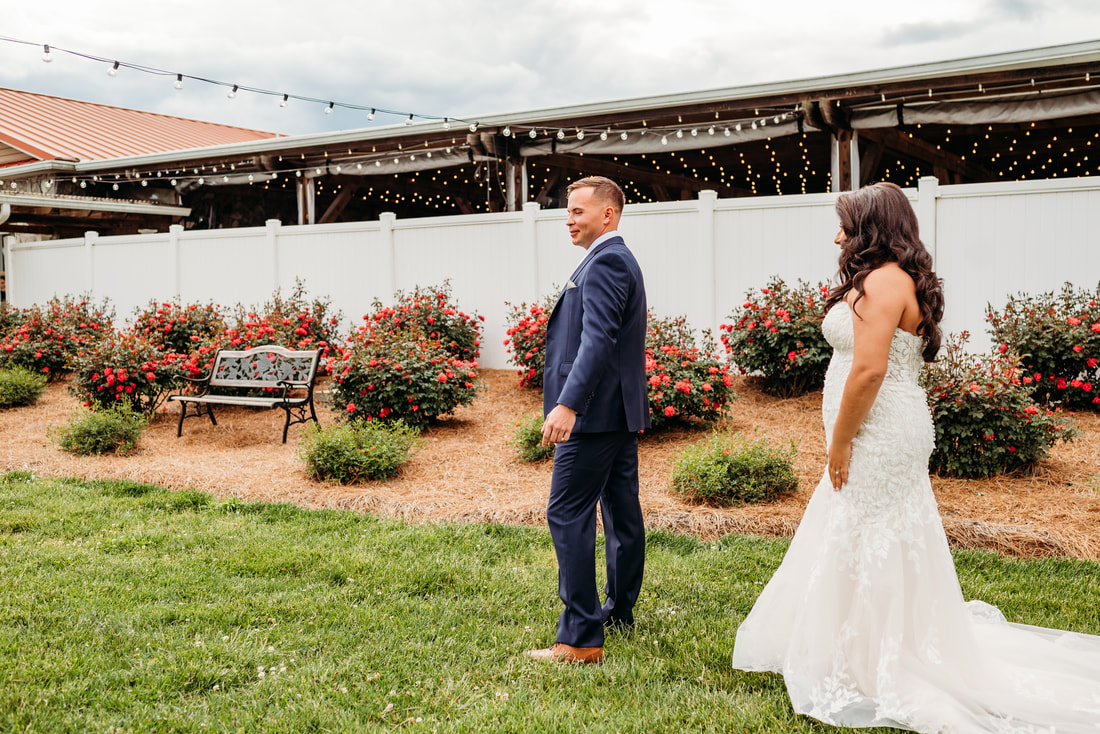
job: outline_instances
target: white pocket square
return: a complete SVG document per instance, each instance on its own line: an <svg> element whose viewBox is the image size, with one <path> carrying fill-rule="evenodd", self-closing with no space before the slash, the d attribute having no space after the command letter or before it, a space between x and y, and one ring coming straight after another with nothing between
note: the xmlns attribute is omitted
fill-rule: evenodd
<svg viewBox="0 0 1100 734"><path fill-rule="evenodd" d="M575 283L570 280L568 282L567 280L566 290L572 289L578 287Z"/></svg>

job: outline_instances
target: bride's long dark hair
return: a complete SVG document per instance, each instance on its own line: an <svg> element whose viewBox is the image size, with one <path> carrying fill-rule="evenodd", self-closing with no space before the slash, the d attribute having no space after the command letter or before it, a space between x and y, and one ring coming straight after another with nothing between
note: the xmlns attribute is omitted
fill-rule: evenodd
<svg viewBox="0 0 1100 734"><path fill-rule="evenodd" d="M944 303L942 281L932 269L932 258L920 239L916 215L904 192L894 183L880 182L840 196L835 204L841 227L847 239L841 246L838 274L840 284L831 290L826 301L826 312L854 289L857 293L852 309L865 296L864 281L870 272L889 262L896 262L915 282L921 320L917 333L925 339L923 356L927 363L935 358L943 339L939 323L943 318Z"/></svg>

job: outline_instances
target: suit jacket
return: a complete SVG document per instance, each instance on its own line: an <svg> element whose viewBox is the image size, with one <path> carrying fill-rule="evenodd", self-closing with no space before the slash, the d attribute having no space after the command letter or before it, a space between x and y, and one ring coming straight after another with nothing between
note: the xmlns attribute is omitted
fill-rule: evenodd
<svg viewBox="0 0 1100 734"><path fill-rule="evenodd" d="M591 248L558 298L547 325L544 377L544 413L548 414L559 402L578 412L573 433L616 431L634 432L651 427L645 370L645 348L647 309L644 284L640 267L621 237L615 236Z"/></svg>

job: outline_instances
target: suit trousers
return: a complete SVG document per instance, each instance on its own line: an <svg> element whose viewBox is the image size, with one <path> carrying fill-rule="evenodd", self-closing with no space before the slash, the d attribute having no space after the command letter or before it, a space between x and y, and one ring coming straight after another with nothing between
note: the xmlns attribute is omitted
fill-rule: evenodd
<svg viewBox="0 0 1100 734"><path fill-rule="evenodd" d="M565 606L559 620L557 641L577 647L595 647L604 645L604 623L633 624L633 606L640 592L644 565L645 533L638 493L638 440L636 432L574 433L568 441L556 445L547 517L559 567L559 595ZM600 506L604 527L607 579L605 603L601 606L596 581L595 554L597 501Z"/></svg>

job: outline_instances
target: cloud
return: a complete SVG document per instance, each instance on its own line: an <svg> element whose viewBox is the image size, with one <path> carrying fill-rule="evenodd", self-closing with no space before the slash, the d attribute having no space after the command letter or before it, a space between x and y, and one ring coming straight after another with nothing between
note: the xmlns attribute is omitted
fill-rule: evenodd
<svg viewBox="0 0 1100 734"><path fill-rule="evenodd" d="M955 40L967 35L982 24L978 21L951 21L949 22L930 22L902 24L886 32L882 40L886 46L896 46ZM1013 0L1001 0L1009 3Z"/></svg>

